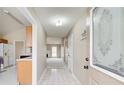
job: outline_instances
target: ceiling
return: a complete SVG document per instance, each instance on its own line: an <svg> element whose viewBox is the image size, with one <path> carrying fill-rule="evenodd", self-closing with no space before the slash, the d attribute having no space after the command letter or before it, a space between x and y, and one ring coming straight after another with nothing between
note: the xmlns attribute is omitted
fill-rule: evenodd
<svg viewBox="0 0 124 93"><path fill-rule="evenodd" d="M17 8L13 8L5 7L6 8L2 7L0 9L2 11L3 10L7 10L8 11L10 15L6 14L1 14L1 12L0 13L0 35L2 35L9 34L9 33L14 31L18 29L24 28L24 26L29 25L31 24L26 20L26 19L19 11Z"/></svg>
<svg viewBox="0 0 124 93"><path fill-rule="evenodd" d="M47 33L48 36L61 37L65 37L74 25L78 19L82 16L83 16L84 13L86 13L86 8L76 8L62 7L64 8L58 7L44 8L40 7L42 8L36 7L38 8L33 8L33 9L39 18L44 28ZM58 19L61 19L63 24L62 25L61 27L57 27L56 24L56 23Z"/></svg>

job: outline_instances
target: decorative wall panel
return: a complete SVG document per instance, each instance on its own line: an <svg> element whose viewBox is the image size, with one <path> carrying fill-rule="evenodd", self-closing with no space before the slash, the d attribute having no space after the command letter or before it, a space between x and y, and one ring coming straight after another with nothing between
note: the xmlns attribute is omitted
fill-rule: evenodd
<svg viewBox="0 0 124 93"><path fill-rule="evenodd" d="M99 8L95 8L93 11L92 16L93 38L93 64L107 70L112 72L121 76L124 76L124 70L123 51L124 50L122 44L123 43L124 43L121 37L124 35L122 35L123 29L124 21L121 20L124 18L124 13L123 8L107 8L101 7Z"/></svg>

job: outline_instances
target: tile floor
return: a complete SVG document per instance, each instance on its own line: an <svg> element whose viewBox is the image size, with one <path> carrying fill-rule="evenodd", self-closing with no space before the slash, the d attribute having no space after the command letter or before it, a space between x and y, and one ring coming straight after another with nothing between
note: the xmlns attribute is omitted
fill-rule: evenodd
<svg viewBox="0 0 124 93"><path fill-rule="evenodd" d="M12 67L7 68L7 71L0 73L0 85L17 85L17 81L15 80L17 80L16 75L16 67L14 66Z"/></svg>
<svg viewBox="0 0 124 93"><path fill-rule="evenodd" d="M68 70L65 66L63 60L62 59L50 58L51 59L47 59L47 66L48 66L43 75L41 78L41 79L39 84L42 85L80 85L80 84L73 76Z"/></svg>
<svg viewBox="0 0 124 93"><path fill-rule="evenodd" d="M47 61L47 68L53 69L51 68L55 69L56 68L57 69L64 68L64 63L62 58L48 58Z"/></svg>
<svg viewBox="0 0 124 93"><path fill-rule="evenodd" d="M51 59L47 59L47 68L44 75L42 77L39 84L42 85L80 85L80 84L72 75L68 70L66 66L65 67L64 63L62 59L58 59L55 58ZM16 73L16 67L9 67L8 69L7 67L7 71L0 73L0 85L17 85L17 81L15 80L17 80Z"/></svg>

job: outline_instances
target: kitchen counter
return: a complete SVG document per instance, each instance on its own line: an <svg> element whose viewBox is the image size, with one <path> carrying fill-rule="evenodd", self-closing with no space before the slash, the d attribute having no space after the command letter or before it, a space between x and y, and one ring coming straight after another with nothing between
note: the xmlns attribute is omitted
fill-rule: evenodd
<svg viewBox="0 0 124 93"><path fill-rule="evenodd" d="M22 61L20 62L25 61L31 61L32 63L32 58L23 58L21 59L16 59L16 61Z"/></svg>
<svg viewBox="0 0 124 93"><path fill-rule="evenodd" d="M18 83L23 85L32 84L32 58L31 57L28 57L19 59L16 60L17 70L17 79Z"/></svg>

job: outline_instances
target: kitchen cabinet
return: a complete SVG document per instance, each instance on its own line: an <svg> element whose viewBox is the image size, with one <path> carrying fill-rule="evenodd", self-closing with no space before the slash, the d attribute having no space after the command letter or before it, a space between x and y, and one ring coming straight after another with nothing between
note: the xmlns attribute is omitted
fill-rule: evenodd
<svg viewBox="0 0 124 93"><path fill-rule="evenodd" d="M32 84L32 63L31 59L21 59L17 60L17 80L20 85L28 85Z"/></svg>
<svg viewBox="0 0 124 93"><path fill-rule="evenodd" d="M8 44L8 40L4 39L0 39L0 43Z"/></svg>
<svg viewBox="0 0 124 93"><path fill-rule="evenodd" d="M26 29L26 47L32 47L32 26L27 26Z"/></svg>

